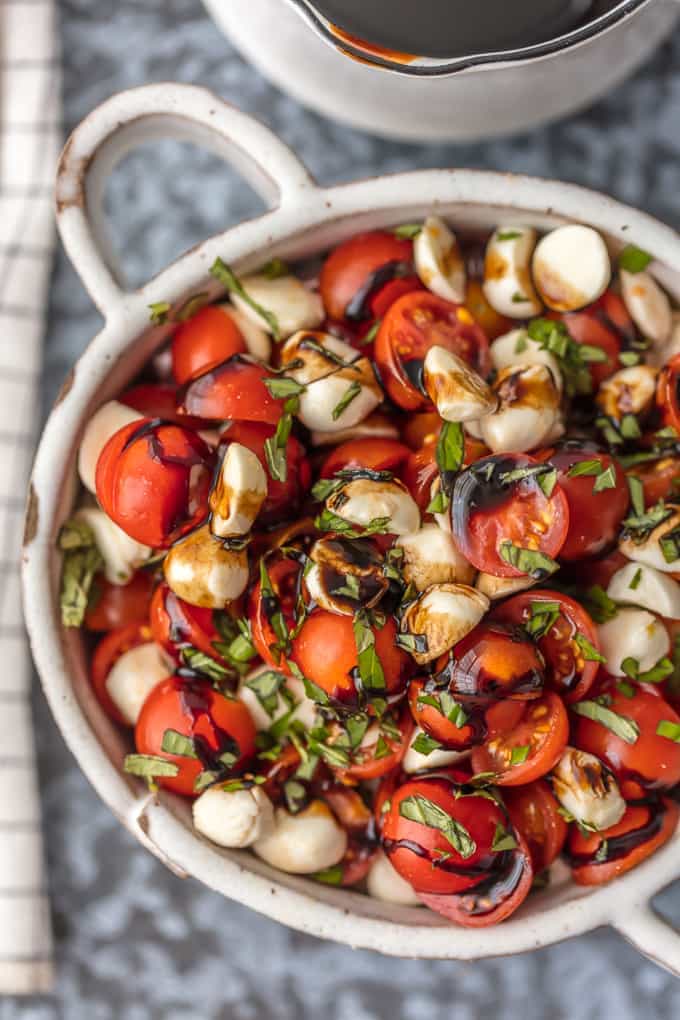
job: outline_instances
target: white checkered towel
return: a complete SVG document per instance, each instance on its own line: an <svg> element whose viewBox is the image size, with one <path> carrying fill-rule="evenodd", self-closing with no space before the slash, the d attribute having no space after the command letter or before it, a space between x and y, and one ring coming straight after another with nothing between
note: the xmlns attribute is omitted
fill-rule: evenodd
<svg viewBox="0 0 680 1020"><path fill-rule="evenodd" d="M18 566L25 490L39 418L38 383L53 239L52 185L61 134L58 47L54 0L0 0L0 666L0 994L26 994L47 991L52 983L51 934L40 825L40 810L29 697L31 669L22 621Z"/></svg>

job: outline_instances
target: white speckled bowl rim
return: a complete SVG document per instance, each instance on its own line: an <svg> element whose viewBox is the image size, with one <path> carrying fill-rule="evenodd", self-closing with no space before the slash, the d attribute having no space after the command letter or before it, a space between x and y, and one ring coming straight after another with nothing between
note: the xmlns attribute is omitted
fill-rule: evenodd
<svg viewBox="0 0 680 1020"><path fill-rule="evenodd" d="M559 869L549 890L532 896L509 921L490 929L462 929L423 909L391 906L351 891L329 887L272 870L248 852L224 852L193 833L187 803L167 794L153 799L141 782L121 772L127 741L105 717L90 689L81 634L61 628L58 607L59 557L55 548L56 534L71 510L77 489L75 461L83 426L94 409L126 385L167 335L168 327L149 327L149 304L160 301L180 302L197 291L220 292L207 270L218 254L242 273L277 255L292 260L318 252L357 230L415 220L434 208L464 229L490 229L499 222L518 219L543 228L571 220L587 222L601 230L614 252L630 239L655 255L654 273L680 299L680 239L677 233L652 218L597 193L563 183L506 174L454 169L403 173L321 190L295 156L267 128L201 88L161 83L114 96L88 116L71 136L60 162L56 192L59 229L70 258L106 322L73 369L49 417L38 450L30 486L23 563L25 613L34 656L51 709L67 743L100 796L139 840L180 876L192 875L221 893L291 927L353 946L404 957L470 959L527 951L610 923L646 955L680 975L680 937L650 909L649 898L680 875L680 833L644 864L613 883L590 890L574 886ZM134 146L167 136L189 140L219 152L272 204L272 210L208 240L181 257L141 289L129 293L119 283L107 239L101 201L109 170Z"/></svg>

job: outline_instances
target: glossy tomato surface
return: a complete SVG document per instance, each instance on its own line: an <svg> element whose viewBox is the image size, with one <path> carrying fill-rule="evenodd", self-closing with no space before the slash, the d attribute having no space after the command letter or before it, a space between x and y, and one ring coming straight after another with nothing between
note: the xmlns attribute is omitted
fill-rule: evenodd
<svg viewBox="0 0 680 1020"><path fill-rule="evenodd" d="M606 355L606 361L592 363L589 367L594 385L598 385L620 368L619 355L622 350L630 349L631 344L636 340L636 330L621 298L613 290L608 290L594 303L579 311L567 313L551 313L549 317L560 319L564 322L571 337L578 343L599 347Z"/></svg>
<svg viewBox="0 0 680 1020"><path fill-rule="evenodd" d="M147 623L152 592L155 584L153 573L149 570L138 570L125 585L112 584L101 573L96 577L91 591L84 623L87 629L93 631L106 631L132 624L142 625Z"/></svg>
<svg viewBox="0 0 680 1020"><path fill-rule="evenodd" d="M409 458L411 452L408 447L396 440L385 438L358 438L343 443L333 449L322 465L320 474L322 478L330 478L339 470L362 468L378 471L391 471L397 474L402 464Z"/></svg>
<svg viewBox="0 0 680 1020"><path fill-rule="evenodd" d="M260 363L243 355L236 354L186 383L179 391L178 402L180 413L211 421L233 420L264 422L275 426L283 412L283 400L272 397L264 382L273 377L271 372Z"/></svg>
<svg viewBox="0 0 680 1020"><path fill-rule="evenodd" d="M332 319L358 321L372 317L371 301L376 298L382 289L398 276L413 277L412 261L413 251L412 241L397 238L392 232L378 230L355 235L336 247L325 260L320 276L320 293L328 316Z"/></svg>
<svg viewBox="0 0 680 1020"><path fill-rule="evenodd" d="M472 766L475 773L492 773L496 784L503 786L516 786L525 784L546 775L555 765L563 753L569 734L569 721L561 697L549 690L539 699L525 703L523 714L519 720L514 722L516 709L512 708L514 719L509 727L498 710L484 745L474 748L472 754Z"/></svg>
<svg viewBox="0 0 680 1020"><path fill-rule="evenodd" d="M171 347L173 374L177 383L182 384L223 362L235 354L245 353L247 349L244 338L231 316L221 306L215 305L202 308L187 320L179 325L173 335Z"/></svg>
<svg viewBox="0 0 680 1020"><path fill-rule="evenodd" d="M680 434L680 353L669 361L663 368L660 373L657 386L657 403L664 425L673 428Z"/></svg>
<svg viewBox="0 0 680 1020"><path fill-rule="evenodd" d="M215 625L212 610L191 605L178 597L165 583L160 583L156 588L150 605L149 620L154 640L178 663L182 649L188 647L195 648L212 658L220 659L213 643L221 640Z"/></svg>
<svg viewBox="0 0 680 1020"><path fill-rule="evenodd" d="M200 419L180 414L178 407L178 388L174 383L162 382L141 383L128 389L118 398L120 402L136 410L142 415L147 418L159 419L181 425L187 428L201 428L203 424Z"/></svg>
<svg viewBox="0 0 680 1020"><path fill-rule="evenodd" d="M129 724L110 697L107 686L107 678L114 665L123 654L151 640L151 634L148 626L132 623L112 630L101 638L94 651L90 667L91 682L97 698L109 717L115 722L127 727Z"/></svg>
<svg viewBox="0 0 680 1020"><path fill-rule="evenodd" d="M276 555L266 561L265 589L261 577L254 585L249 598L248 613L253 643L260 657L267 663L280 669L285 673L290 673L286 660L286 647L288 635L295 627L295 610L301 575L301 566L296 559Z"/></svg>
<svg viewBox="0 0 680 1020"><path fill-rule="evenodd" d="M391 717L387 720L374 723L359 747L351 755L350 766L338 768L335 772L342 781L363 782L380 778L399 766L407 750L414 726L409 710L404 708L395 719Z"/></svg>
<svg viewBox="0 0 680 1020"><path fill-rule="evenodd" d="M568 833L568 825L559 810L559 805L548 782L542 778L522 786L505 788L504 800L514 827L524 838L529 849L534 870L537 874L550 867L563 849Z"/></svg>

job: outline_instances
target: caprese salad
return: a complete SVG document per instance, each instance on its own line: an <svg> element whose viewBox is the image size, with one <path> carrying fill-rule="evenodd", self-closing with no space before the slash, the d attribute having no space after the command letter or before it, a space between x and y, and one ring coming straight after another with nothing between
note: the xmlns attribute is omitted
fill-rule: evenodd
<svg viewBox="0 0 680 1020"><path fill-rule="evenodd" d="M63 624L91 632L91 685L105 713L132 736L125 772L191 801L196 832L224 848L247 848L276 869L364 891L386 902L424 905L465 926L487 926L509 917L561 856L578 884L602 884L635 867L669 839L677 826L680 761L680 318L649 268L650 255L631 244L614 258L599 233L585 224L563 225L541 235L525 223L505 221L488 237L461 239L434 214L419 222L350 236L318 262L290 267L277 258L243 278L218 258L211 270L225 294L216 302L204 294L150 308L164 344L134 385L98 409L85 427L77 462L84 495L61 532Z"/></svg>

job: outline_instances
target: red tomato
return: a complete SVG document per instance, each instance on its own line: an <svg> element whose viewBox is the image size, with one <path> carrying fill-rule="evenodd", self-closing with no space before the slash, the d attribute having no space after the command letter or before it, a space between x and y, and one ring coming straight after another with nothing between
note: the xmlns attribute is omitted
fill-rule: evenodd
<svg viewBox="0 0 680 1020"><path fill-rule="evenodd" d="M272 378L271 372L263 365L242 355L237 354L186 383L177 396L180 413L195 416L205 420L220 421L230 419L263 422L276 426L283 412L283 400L273 398L263 381Z"/></svg>
<svg viewBox="0 0 680 1020"><path fill-rule="evenodd" d="M663 368L658 378L656 399L663 423L667 427L671 427L680 433L680 396L679 392L680 378L680 354L673 357Z"/></svg>
<svg viewBox="0 0 680 1020"><path fill-rule="evenodd" d="M101 506L111 519L136 541L155 548L167 548L177 539L197 526L207 515L214 460L213 454L197 433L177 425L160 423L149 419L141 419L121 428L108 440L99 457L96 470L96 493Z"/></svg>
<svg viewBox="0 0 680 1020"><path fill-rule="evenodd" d="M257 581L251 592L248 611L253 643L259 655L265 662L287 674L289 670L283 652L275 647L280 641L280 637L276 634L272 621L277 619L277 613L281 613L288 633L295 627L295 612L298 588L300 582L301 566L295 559L283 558L270 558L265 561L269 580L274 596L263 597L261 580Z"/></svg>
<svg viewBox="0 0 680 1020"><path fill-rule="evenodd" d="M236 354L244 353L248 350L243 337L231 316L220 306L206 306L177 327L172 338L172 356L173 374L178 384L182 384L206 372Z"/></svg>
<svg viewBox="0 0 680 1020"><path fill-rule="evenodd" d="M622 819L615 825L601 832L583 833L575 826L571 826L569 841L569 856L574 881L582 885L595 885L607 882L634 868L657 850L674 835L680 816L680 808L674 801L664 798L656 802L638 805L634 804L629 805Z"/></svg>
<svg viewBox="0 0 680 1020"><path fill-rule="evenodd" d="M124 392L118 399L122 403L132 408L148 418L159 419L181 425L186 428L201 428L205 423L198 418L193 418L179 413L177 407L178 387L171 383L143 383L132 387Z"/></svg>
<svg viewBox="0 0 680 1020"><path fill-rule="evenodd" d="M388 310L395 301L406 294L416 291L424 292L425 290L417 276L411 275L393 279L376 292L370 303L371 313L376 321L382 319Z"/></svg>
<svg viewBox="0 0 680 1020"><path fill-rule="evenodd" d="M396 440L384 438L360 438L345 442L334 448L323 463L320 474L322 478L331 478L338 470L354 468L366 468L377 471L391 471L396 473L410 454L409 448Z"/></svg>
<svg viewBox="0 0 680 1020"><path fill-rule="evenodd" d="M436 683L446 682L451 694L465 703L487 705L491 702L506 699L529 700L540 696L544 681L544 660L533 641L519 631L498 622L487 620L475 627L446 654L437 661Z"/></svg>
<svg viewBox="0 0 680 1020"><path fill-rule="evenodd" d="M504 800L514 827L524 838L528 846L535 873L540 873L550 866L561 852L567 838L568 828L566 821L559 812L559 805L547 781L540 779L525 786L507 788L504 792Z"/></svg>
<svg viewBox="0 0 680 1020"><path fill-rule="evenodd" d="M556 764L565 748L569 733L569 723L566 711L560 697L549 690L538 700L527 702L521 719L510 727L505 726L500 718L496 717L494 727L490 726L486 743L472 750L472 766L475 773L495 773L494 782L501 786L516 786L525 784L547 774Z"/></svg>
<svg viewBox="0 0 680 1020"><path fill-rule="evenodd" d="M525 454L501 454L480 459L458 475L455 483L451 509L453 537L461 553L478 569L500 577L523 577L522 570L503 559L501 552L504 543L555 558L563 546L569 528L569 512L567 498L558 483L548 498L541 489L535 475L529 474L519 480L512 480L513 473L534 467L539 462Z"/></svg>
<svg viewBox="0 0 680 1020"><path fill-rule="evenodd" d="M629 743L602 723L579 715L574 721L572 740L574 746L594 754L609 766L619 781L624 799L635 799L640 793L640 789L669 789L680 782L680 743L658 734L657 729L662 722L666 721L675 726L680 726L680 717L656 690L633 684L631 697L628 688L621 689L614 681L607 681L599 692L606 698L606 708L617 715L634 722L640 731L634 743Z"/></svg>
<svg viewBox="0 0 680 1020"><path fill-rule="evenodd" d="M363 693L357 683L358 657L352 617L337 615L318 608L309 614L292 644L292 657L304 675L335 701L353 705L361 702ZM368 696L388 697L399 694L403 689L412 660L408 654L396 645L397 627L393 618L389 617L382 628L371 628L374 637L376 653L383 669L385 685L383 689L366 692Z"/></svg>
<svg viewBox="0 0 680 1020"><path fill-rule="evenodd" d="M612 457L587 443L576 440L565 442L555 449L535 453L537 459L547 461L557 469L559 483L566 496L569 508L569 528L565 542L560 551L560 560L576 560L599 554L616 540L621 524L629 507L629 491L625 475L618 462ZM605 472L613 472L613 484L595 492L598 476ZM586 465L591 474L578 476L571 473L579 470L578 465Z"/></svg>
<svg viewBox="0 0 680 1020"><path fill-rule="evenodd" d="M565 324L571 337L578 343L599 347L607 354L607 360L589 365L590 372L595 386L599 386L601 382L620 368L619 355L623 347L627 349L636 338L635 328L622 300L617 294L610 290L602 295L596 302L579 311L567 313L550 313L550 318L561 319Z"/></svg>
<svg viewBox="0 0 680 1020"><path fill-rule="evenodd" d="M379 778L394 770L401 762L407 750L414 726L410 713L405 708L400 714L397 723L392 719L392 726L398 726L399 738L387 731L378 722L372 723L375 739L370 741L366 736L367 744L363 744L351 755L351 763L348 767L335 769L336 774L341 781L361 782Z"/></svg>
<svg viewBox="0 0 680 1020"><path fill-rule="evenodd" d="M358 320L369 318L371 314L370 299L381 289L398 275L412 276L413 247L411 241L398 239L393 233L386 231L373 231L356 235L337 246L325 260L320 276L320 293L329 318L341 321L345 319Z"/></svg>
<svg viewBox="0 0 680 1020"><path fill-rule="evenodd" d="M425 411L406 416L401 424L401 437L411 450L417 452L424 446L436 440L441 432L442 420L436 411Z"/></svg>
<svg viewBox="0 0 680 1020"><path fill-rule="evenodd" d="M201 679L189 679L176 675L160 682L152 691L144 703L135 730L135 744L139 754L159 756L177 765L178 773L174 776L164 776L157 778L160 786L186 796L194 795L194 784L202 771L214 771L220 778L239 774L255 752L255 727L245 705L214 690L209 682ZM164 751L162 745L166 731L174 731L193 740L197 758L182 756ZM225 762L220 758L229 755Z"/></svg>
<svg viewBox="0 0 680 1020"><path fill-rule="evenodd" d="M680 484L680 458L672 456L666 456L654 461L639 464L627 471L627 475L637 477L643 485L644 502L647 507L653 506L661 500L677 501Z"/></svg>
<svg viewBox="0 0 680 1020"><path fill-rule="evenodd" d="M286 448L286 458L287 470L285 483L270 477L265 454L265 441L276 433L274 426L255 422L232 422L220 438L222 443L237 442L251 450L259 459L267 474L267 496L257 520L263 523L279 523L283 519L293 516L301 501L308 491L311 480L311 469L302 444L293 435L289 437Z"/></svg>
<svg viewBox="0 0 680 1020"><path fill-rule="evenodd" d="M86 628L91 631L106 631L134 624L143 624L147 622L152 591L155 582L151 571L141 570L135 573L126 585L111 584L102 574L97 575L91 592L84 623Z"/></svg>
<svg viewBox="0 0 680 1020"><path fill-rule="evenodd" d="M458 785L444 773L409 780L396 790L384 818L382 833L383 847L395 870L420 893L450 894L469 889L488 878L494 869L495 857L491 849L498 825L505 828L507 823L504 811L496 802L471 792L469 796L457 797ZM471 853L464 857L444 832L448 819L461 827L467 844L463 848ZM428 816L438 821L440 825L426 824ZM421 821L414 820L406 815L420 815Z"/></svg>
<svg viewBox="0 0 680 1020"><path fill-rule="evenodd" d="M606 590L613 575L630 561L616 549L607 555L596 559L583 561L568 565L573 582L580 587L586 588L597 585Z"/></svg>
<svg viewBox="0 0 680 1020"><path fill-rule="evenodd" d="M493 340L515 328L516 322L496 312L486 299L481 282L474 279L468 279L465 301L465 305L475 321L483 330L489 341Z"/></svg>
<svg viewBox="0 0 680 1020"><path fill-rule="evenodd" d="M437 444L436 437L432 437L419 449L411 453L402 470L401 477L422 512L425 512L430 502L432 485L439 472L436 456L436 450ZM465 467L489 453L488 448L482 443L466 435L465 440L464 465Z"/></svg>
<svg viewBox="0 0 680 1020"><path fill-rule="evenodd" d="M154 592L150 608L149 617L153 638L166 652L179 662L181 648L189 646L196 648L212 658L221 659L212 643L221 639L214 625L212 610L188 604L178 597L165 583L160 583Z"/></svg>
<svg viewBox="0 0 680 1020"><path fill-rule="evenodd" d="M413 718L420 728L449 750L465 750L483 738L485 730L478 713L471 714L452 698L446 696L449 692L444 688L444 699L440 690L429 690L430 680L423 678L416 678L410 682L408 694L410 707Z"/></svg>
<svg viewBox="0 0 680 1020"><path fill-rule="evenodd" d="M517 845L516 849L497 854L499 864L486 879L469 891L450 895L421 894L420 898L426 906L457 924L471 928L485 927L497 924L511 916L526 898L532 887L534 872L530 853L522 834L515 830L513 837Z"/></svg>
<svg viewBox="0 0 680 1020"><path fill-rule="evenodd" d="M586 611L575 601L559 592L547 589L537 589L515 595L493 610L493 618L507 623L540 627L541 623L541 608L549 612L548 607L557 607L557 617L550 623L551 616L544 617L537 643L545 661L547 682L570 703L584 698L595 680L599 665L597 659L585 657L590 654L586 642L592 646L596 655L599 651L599 641L596 626Z"/></svg>
<svg viewBox="0 0 680 1020"><path fill-rule="evenodd" d="M383 384L392 400L401 408L408 411L427 409L431 406L421 382L423 360L428 350L435 344L457 354L483 375L489 374L490 362L487 337L464 307L445 300L429 292L415 292L402 297L392 304L382 321L375 342L375 359Z"/></svg>
<svg viewBox="0 0 680 1020"><path fill-rule="evenodd" d="M137 623L132 623L111 631L100 640L95 649L91 660L90 671L91 682L97 698L109 717L121 725L130 726L122 715L108 693L107 684L108 675L118 659L126 652L153 639L148 626L141 626Z"/></svg>

